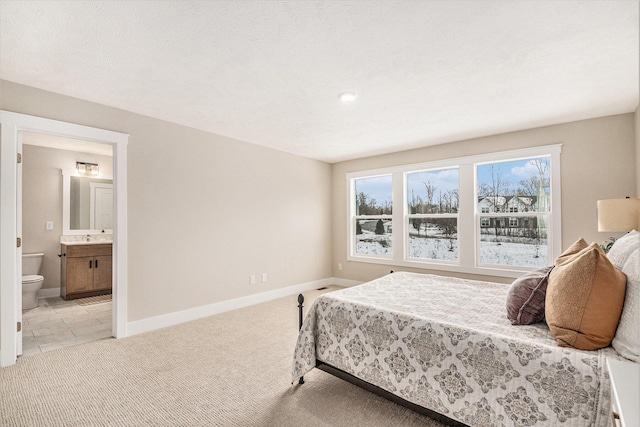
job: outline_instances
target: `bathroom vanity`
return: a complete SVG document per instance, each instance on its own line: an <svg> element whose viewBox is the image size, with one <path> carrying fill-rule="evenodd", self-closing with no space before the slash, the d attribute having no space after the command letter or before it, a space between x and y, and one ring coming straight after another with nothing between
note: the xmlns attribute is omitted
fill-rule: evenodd
<svg viewBox="0 0 640 427"><path fill-rule="evenodd" d="M112 243L75 243L61 244L61 296L65 300L112 293Z"/></svg>

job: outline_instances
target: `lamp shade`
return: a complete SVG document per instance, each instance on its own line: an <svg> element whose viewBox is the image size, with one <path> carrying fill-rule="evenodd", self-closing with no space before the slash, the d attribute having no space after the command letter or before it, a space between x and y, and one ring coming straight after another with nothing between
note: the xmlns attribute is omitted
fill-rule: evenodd
<svg viewBox="0 0 640 427"><path fill-rule="evenodd" d="M614 199L600 200L597 202L598 220L598 232L627 232L639 228L640 206L640 199L635 199L628 198L624 199Z"/></svg>

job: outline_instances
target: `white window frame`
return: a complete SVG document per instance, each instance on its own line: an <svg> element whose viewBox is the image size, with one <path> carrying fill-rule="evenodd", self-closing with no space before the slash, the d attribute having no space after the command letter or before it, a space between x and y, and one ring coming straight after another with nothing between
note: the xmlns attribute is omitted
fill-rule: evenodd
<svg viewBox="0 0 640 427"><path fill-rule="evenodd" d="M435 161L384 168L346 173L347 195L347 260L352 261L406 267L505 277L516 277L534 268L509 266L483 266L479 264L480 218L483 214L478 209L477 181L476 166L482 164L541 157L550 157L551 210L548 214L548 259L550 263L560 255L562 246L561 213L561 174L560 167L561 143L543 146ZM409 218L406 187L406 174L427 170L454 168L459 168L459 173L458 254L458 262L412 258L408 257L408 237ZM355 253L355 179L372 177L392 174L393 202L393 214L380 216L392 220L392 257L384 257L369 255L360 255ZM490 216L532 216L531 211L514 213L490 214Z"/></svg>
<svg viewBox="0 0 640 427"><path fill-rule="evenodd" d="M349 254L353 253L358 258L363 257L383 260L388 261L393 259L393 254L397 251L394 245L395 241L392 236L391 255L359 254L356 253L356 241L355 237L356 227L356 222L361 219L374 220L382 219L383 220L391 220L392 227L394 227L393 215L386 214L376 215L358 215L355 203L349 203L348 205L350 209L349 221L350 225L349 229L353 232L350 242ZM350 187L349 193L354 195L354 201L356 194L355 183L356 179L373 178L391 175L388 173L380 173L382 174L367 175L351 179L349 183ZM392 187L392 211L395 211L394 200L395 193Z"/></svg>
<svg viewBox="0 0 640 427"><path fill-rule="evenodd" d="M447 167L443 168L434 168L422 170L413 170L403 172L403 191L405 198L403 199L404 207L406 210L404 217L406 235L404 237L408 237L411 220L415 218L427 219L431 218L435 219L442 218L455 218L457 222L459 213L440 213L418 214L411 214L408 210L408 196L407 185L408 175L417 173L428 172L436 172L444 170L459 169L456 167ZM457 265L459 261L438 260L427 258L410 257L410 252L409 243L410 239L406 238L404 241L404 246L405 260L411 262L411 261L420 262L425 261L456 265Z"/></svg>

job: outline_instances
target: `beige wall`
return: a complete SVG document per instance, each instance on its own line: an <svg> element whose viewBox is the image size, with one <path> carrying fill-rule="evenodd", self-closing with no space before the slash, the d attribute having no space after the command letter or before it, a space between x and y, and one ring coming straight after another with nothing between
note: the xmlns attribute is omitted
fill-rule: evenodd
<svg viewBox="0 0 640 427"><path fill-rule="evenodd" d="M99 164L101 173L112 174L112 157L29 145L23 145L23 216L23 253L44 252L42 275L46 278L42 289L51 288L56 288L60 286L60 260L57 255L60 251L60 236L62 232L62 169L74 169L77 161L95 163ZM53 230L46 230L45 225L46 221L53 221L54 226Z"/></svg>
<svg viewBox="0 0 640 427"><path fill-rule="evenodd" d="M120 110L0 80L0 108L7 110L122 132L131 134L128 148L129 292L128 320L133 321L333 276L356 280L368 280L387 273L390 266L346 262L346 212L345 173L353 171L550 144L562 143L563 241L565 247L580 236L592 241L603 241L608 235L596 231L596 200L636 194L636 147L638 140L634 133L639 113L613 116L459 142L330 165ZM268 273L268 283L249 285L249 274ZM337 271L337 263L343 263L344 271ZM481 277L501 281L505 279Z"/></svg>
<svg viewBox="0 0 640 427"><path fill-rule="evenodd" d="M327 164L117 109L0 80L1 109L131 134L128 149L128 321L133 321L325 278L331 277L331 167ZM268 272L268 282L249 285L249 275Z"/></svg>
<svg viewBox="0 0 640 427"><path fill-rule="evenodd" d="M639 105L635 112L635 128L634 126L635 134L635 148L636 170L636 197L640 198L640 107Z"/></svg>
<svg viewBox="0 0 640 427"><path fill-rule="evenodd" d="M333 273L335 277L362 281L369 280L387 273L392 266L347 261L347 240L346 173L350 172L501 151L560 143L562 144L561 164L562 184L562 236L564 249L581 236L590 241L601 241L609 237L608 233L597 233L596 203L598 199L623 197L636 194L636 167L634 129L634 113L619 115L486 137L391 154L333 164ZM437 272L441 274L506 282L511 279ZM338 271L337 263L343 264L343 271ZM432 272L426 270L413 271Z"/></svg>

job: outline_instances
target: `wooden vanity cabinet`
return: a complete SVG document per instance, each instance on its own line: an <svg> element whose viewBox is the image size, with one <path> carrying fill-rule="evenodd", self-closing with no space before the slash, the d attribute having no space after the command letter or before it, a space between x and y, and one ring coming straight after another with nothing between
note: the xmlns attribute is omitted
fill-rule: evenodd
<svg viewBox="0 0 640 427"><path fill-rule="evenodd" d="M69 245L61 244L61 295L65 300L112 293L112 244Z"/></svg>

